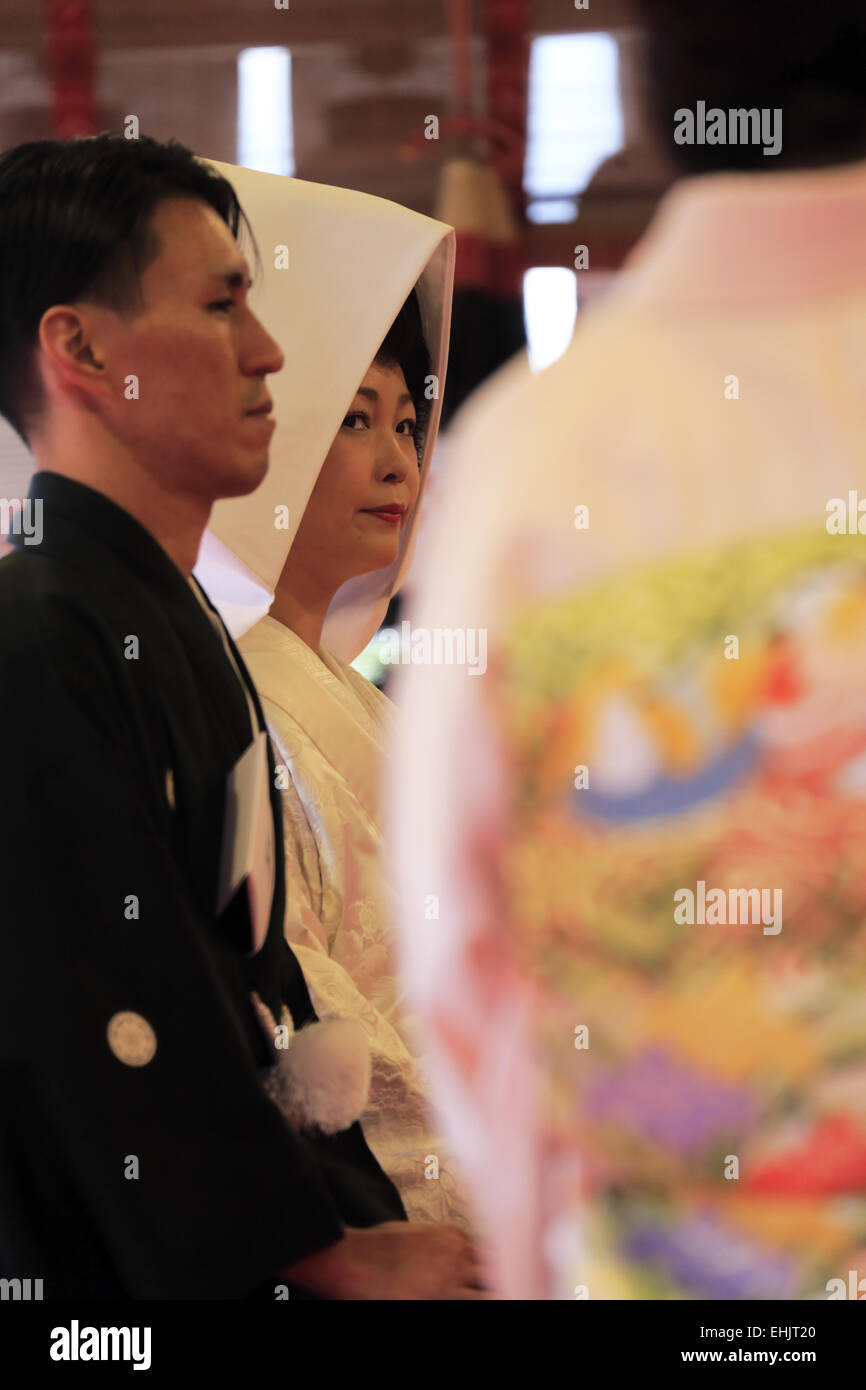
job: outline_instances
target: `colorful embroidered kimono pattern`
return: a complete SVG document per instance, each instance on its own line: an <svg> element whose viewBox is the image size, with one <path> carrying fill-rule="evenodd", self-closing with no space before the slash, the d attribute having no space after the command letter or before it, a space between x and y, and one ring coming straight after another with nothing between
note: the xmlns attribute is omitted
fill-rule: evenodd
<svg viewBox="0 0 866 1390"><path fill-rule="evenodd" d="M538 1036L549 1064L550 1150L581 1157L573 1177L574 1211L583 1210L584 1252L573 1260L574 1283L592 1298L827 1299L831 1280L866 1271L866 556L863 539L813 531L758 539L648 567L520 611L499 649L493 714L512 754L515 795L502 865L512 944L540 987Z"/></svg>

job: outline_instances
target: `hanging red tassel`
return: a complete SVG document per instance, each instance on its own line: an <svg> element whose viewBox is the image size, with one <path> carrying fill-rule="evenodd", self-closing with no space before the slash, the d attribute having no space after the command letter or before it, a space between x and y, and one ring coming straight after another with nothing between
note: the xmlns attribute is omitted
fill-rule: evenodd
<svg viewBox="0 0 866 1390"><path fill-rule="evenodd" d="M46 64L53 91L53 128L55 136L60 139L97 133L95 89L95 43L91 0L44 0Z"/></svg>

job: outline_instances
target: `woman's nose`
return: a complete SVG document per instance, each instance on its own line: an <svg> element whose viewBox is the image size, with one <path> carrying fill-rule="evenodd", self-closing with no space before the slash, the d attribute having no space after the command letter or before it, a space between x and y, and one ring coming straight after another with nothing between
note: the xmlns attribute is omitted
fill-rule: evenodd
<svg viewBox="0 0 866 1390"><path fill-rule="evenodd" d="M401 480L406 477L409 467L409 460L406 455L408 451L403 448L398 437L390 431L388 435L380 444L378 453L380 468L384 470L386 477L396 477Z"/></svg>

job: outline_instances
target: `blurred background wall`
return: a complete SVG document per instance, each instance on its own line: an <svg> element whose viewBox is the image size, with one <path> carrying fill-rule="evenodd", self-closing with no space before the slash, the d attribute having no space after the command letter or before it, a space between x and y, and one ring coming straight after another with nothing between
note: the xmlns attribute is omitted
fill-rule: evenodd
<svg viewBox="0 0 866 1390"><path fill-rule="evenodd" d="M0 0L0 149L28 140L113 129L181 140L202 156L377 194L454 224L459 234L456 291L444 423L480 381L527 342L533 366L543 367L566 349L579 311L603 292L646 226L673 174L644 131L633 72L640 38L626 0L233 0L34 0ZM0 421L0 474L7 497L25 493L27 478L8 463L9 428ZM439 453L447 461L447 430Z"/></svg>
<svg viewBox="0 0 866 1390"><path fill-rule="evenodd" d="M142 132L163 139L174 135L202 155L370 192L432 214L438 210L443 167L472 137L446 130L436 139L425 139L425 122L432 113L443 123L456 114L494 121L514 134L506 185L522 236L524 266L573 272L576 244L588 245L591 274L613 272L645 226L671 175L643 132L634 91L631 56L638 40L626 0L585 0L586 9L566 0L268 0L141 0L133 5L104 0L0 0L0 147L57 134L86 133L88 113L92 129L118 129L134 113ZM492 141L483 133L474 140L474 153L489 154ZM81 92L91 86L90 110ZM524 206L514 173L518 165Z"/></svg>

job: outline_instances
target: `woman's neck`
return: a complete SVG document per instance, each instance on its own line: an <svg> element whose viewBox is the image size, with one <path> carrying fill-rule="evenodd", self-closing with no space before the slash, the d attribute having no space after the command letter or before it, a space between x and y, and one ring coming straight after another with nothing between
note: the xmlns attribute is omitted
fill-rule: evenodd
<svg viewBox="0 0 866 1390"><path fill-rule="evenodd" d="M328 588L323 589L311 579L309 568L304 574L302 566L292 565L290 556L277 583L274 601L268 614L292 631L318 655L320 648L322 631L329 606L335 591Z"/></svg>

